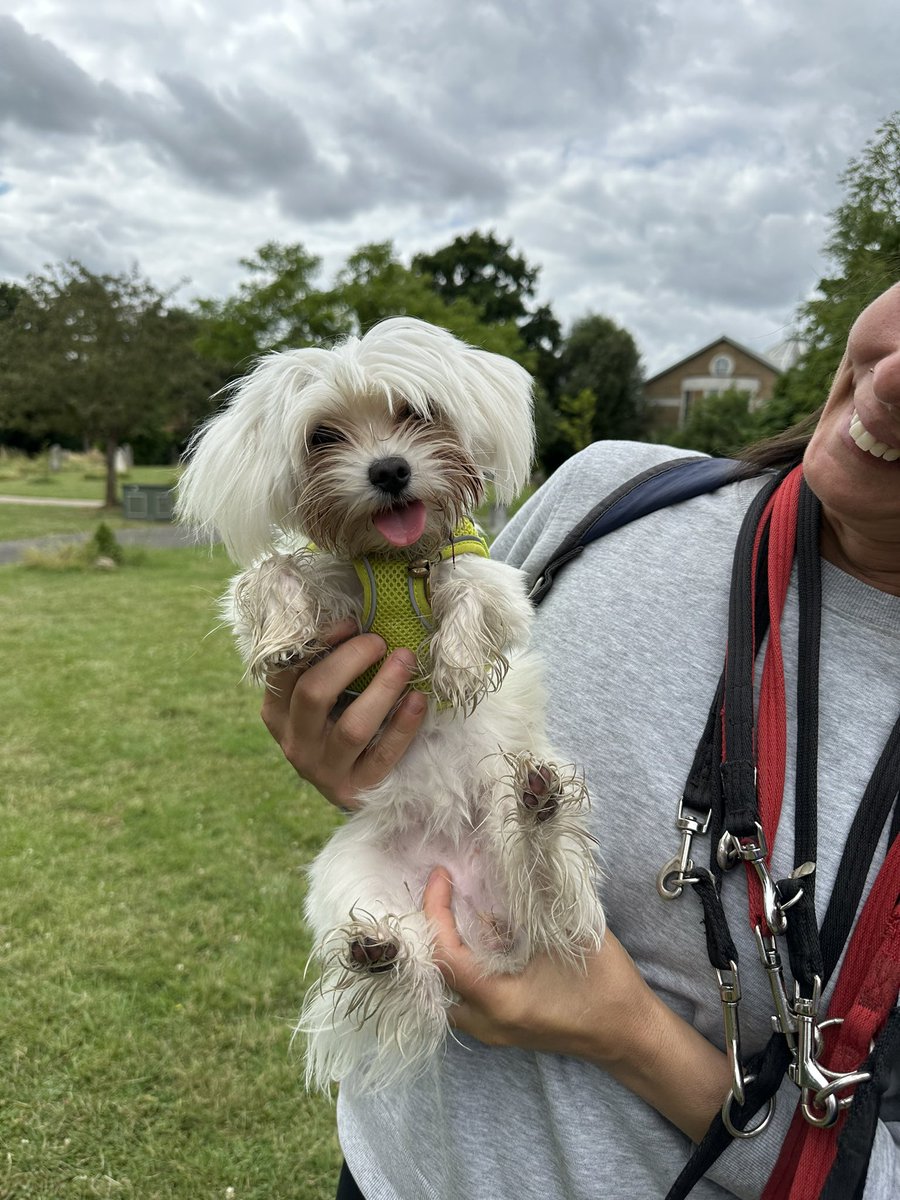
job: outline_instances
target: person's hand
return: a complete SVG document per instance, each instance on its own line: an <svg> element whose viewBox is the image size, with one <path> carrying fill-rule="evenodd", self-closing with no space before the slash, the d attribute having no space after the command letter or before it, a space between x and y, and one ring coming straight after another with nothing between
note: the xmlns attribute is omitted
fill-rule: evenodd
<svg viewBox="0 0 900 1200"><path fill-rule="evenodd" d="M460 999L448 1012L453 1025L488 1045L508 1045L587 1058L600 1065L612 1065L628 1043L629 1025L644 1026L655 1005L655 998L619 941L607 931L600 950L586 955L584 962L567 962L543 953L535 957L521 973L485 976L475 956L459 937L451 910L452 882L443 868L433 871L424 893L423 908L436 931L435 958L447 983Z"/></svg>
<svg viewBox="0 0 900 1200"><path fill-rule="evenodd" d="M606 1070L694 1140L699 1142L729 1091L730 1069L726 1056L662 1002L648 986L621 943L607 929L600 950L585 954L584 964L570 964L545 954L536 956L520 974L485 976L471 950L461 941L451 912L452 882L444 868L434 870L426 887L422 906L435 931L434 957L449 987L459 999L447 1012L451 1025L487 1044L558 1053L582 1058Z"/></svg>
<svg viewBox="0 0 900 1200"><path fill-rule="evenodd" d="M356 635L356 624L348 620L334 627L326 641L335 648L309 667L279 671L268 678L261 711L262 719L295 770L333 804L348 811L358 808L358 793L381 782L403 755L418 729L427 708L427 700L420 692L407 690L417 667L414 654L404 648L390 654L366 689L337 716L332 716L337 700L354 679L385 656L385 642L375 634Z"/></svg>

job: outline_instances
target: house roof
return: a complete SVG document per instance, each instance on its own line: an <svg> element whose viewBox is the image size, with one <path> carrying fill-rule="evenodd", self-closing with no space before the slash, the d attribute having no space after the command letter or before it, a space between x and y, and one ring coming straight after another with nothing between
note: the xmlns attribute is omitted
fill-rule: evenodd
<svg viewBox="0 0 900 1200"><path fill-rule="evenodd" d="M704 354L725 343L741 353L750 357L777 374L782 373L782 368L775 362L765 355L744 346L728 336L723 334L704 346L699 348L645 380L645 386L672 372L693 359Z"/></svg>

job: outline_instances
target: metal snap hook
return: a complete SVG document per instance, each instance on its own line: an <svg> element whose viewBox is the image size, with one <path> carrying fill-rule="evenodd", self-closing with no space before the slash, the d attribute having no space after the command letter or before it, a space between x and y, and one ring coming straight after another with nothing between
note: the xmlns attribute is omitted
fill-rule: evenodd
<svg viewBox="0 0 900 1200"><path fill-rule="evenodd" d="M733 1093L730 1091L723 1104L721 1112L723 1123L728 1131L733 1137L746 1140L760 1135L769 1125L775 1112L776 1102L775 1096L768 1097L767 1110L765 1115L758 1125L742 1129L737 1128L732 1122L730 1112L732 1103L735 1098ZM750 1075L745 1078L744 1083L748 1084L755 1080L756 1075Z"/></svg>

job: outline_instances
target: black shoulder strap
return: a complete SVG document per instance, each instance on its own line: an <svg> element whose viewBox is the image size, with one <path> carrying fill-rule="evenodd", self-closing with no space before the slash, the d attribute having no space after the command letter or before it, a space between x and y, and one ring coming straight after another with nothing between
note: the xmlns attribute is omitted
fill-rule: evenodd
<svg viewBox="0 0 900 1200"><path fill-rule="evenodd" d="M535 605L541 603L552 585L558 571L582 552L589 543L657 510L717 489L737 477L741 468L741 463L728 458L682 457L657 464L629 480L602 500L573 528L539 572L529 595Z"/></svg>

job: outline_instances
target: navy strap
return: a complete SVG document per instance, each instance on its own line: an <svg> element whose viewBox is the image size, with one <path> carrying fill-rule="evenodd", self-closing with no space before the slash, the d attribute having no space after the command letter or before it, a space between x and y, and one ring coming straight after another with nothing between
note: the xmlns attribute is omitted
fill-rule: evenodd
<svg viewBox="0 0 900 1200"><path fill-rule="evenodd" d="M559 570L582 552L587 545L637 519L674 504L713 491L737 478L742 467L736 460L690 456L667 461L652 467L629 480L598 503L569 533L539 573L529 596L535 605L541 603L552 585Z"/></svg>

